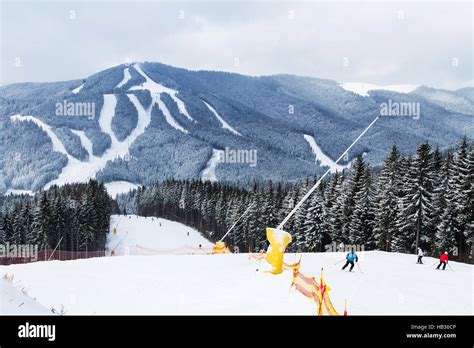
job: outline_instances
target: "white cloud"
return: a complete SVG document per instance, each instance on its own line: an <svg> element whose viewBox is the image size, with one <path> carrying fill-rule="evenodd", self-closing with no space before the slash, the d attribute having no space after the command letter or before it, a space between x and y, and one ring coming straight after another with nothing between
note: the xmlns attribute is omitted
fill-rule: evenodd
<svg viewBox="0 0 474 348"><path fill-rule="evenodd" d="M225 70L254 75L286 73L333 79L339 81L356 81L380 84L398 84L405 83L457 87L472 81L472 19L470 3L444 2L427 3L389 2L336 2L287 3L273 2L183 2L174 3L164 2L88 2L84 4L59 2L17 3L8 2L3 5L2 23L3 33L2 61L3 83L23 81L48 81L81 78L106 68L127 61L159 61L166 64L193 69ZM15 68L13 64L15 57L22 57L22 68ZM77 18L72 21L67 17L72 6ZM452 65L453 56L461 63L454 69ZM344 57L349 58L349 66L343 66ZM403 11L403 20L399 19L399 11Z"/></svg>

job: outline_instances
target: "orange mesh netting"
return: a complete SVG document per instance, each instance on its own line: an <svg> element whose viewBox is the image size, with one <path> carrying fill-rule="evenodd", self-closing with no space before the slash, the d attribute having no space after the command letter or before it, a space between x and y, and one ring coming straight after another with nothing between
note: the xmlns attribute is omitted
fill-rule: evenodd
<svg viewBox="0 0 474 348"><path fill-rule="evenodd" d="M291 286L293 289L293 287L299 292L316 303L317 307L317 315L324 315L337 316L341 315L336 311L328 294L330 290L329 286L325 282L321 271L321 281L318 283L315 277L310 277L305 275L300 272L301 260L301 256L297 263L291 264L284 262L282 267L286 270L292 270L293 274ZM249 253L249 258L254 259L259 261L265 259L265 252L259 253ZM347 315L347 311L345 310L343 315Z"/></svg>
<svg viewBox="0 0 474 348"><path fill-rule="evenodd" d="M335 309L329 297L328 293L330 289L325 282L321 272L321 280L319 285L315 277L309 277L299 272L299 267L295 267L293 270L293 277L291 286L293 287L305 296L309 298L315 302L317 306L317 311L318 315L330 315L335 316L340 315ZM345 310L345 315L347 314Z"/></svg>
<svg viewBox="0 0 474 348"><path fill-rule="evenodd" d="M144 247L136 243L136 251L138 255L150 255L173 254L209 254L212 250L209 248L202 248L191 246L186 245L178 248L172 249L160 250Z"/></svg>

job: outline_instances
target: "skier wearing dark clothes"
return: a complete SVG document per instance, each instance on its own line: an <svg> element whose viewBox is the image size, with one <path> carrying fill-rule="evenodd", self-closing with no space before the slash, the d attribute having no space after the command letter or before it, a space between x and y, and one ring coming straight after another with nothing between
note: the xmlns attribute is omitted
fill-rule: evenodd
<svg viewBox="0 0 474 348"><path fill-rule="evenodd" d="M358 262L358 257L354 250L352 249L346 256L346 263L343 267L342 270L343 270L350 264L351 266L349 271L352 271L354 267L354 262Z"/></svg>
<svg viewBox="0 0 474 348"><path fill-rule="evenodd" d="M443 266L443 270L445 270L446 266L446 265L448 262L448 253L446 250L445 253L440 256L440 262L438 266L437 267L438 270L442 264Z"/></svg>
<svg viewBox="0 0 474 348"><path fill-rule="evenodd" d="M423 252L424 251L420 248L418 248L418 254L417 252L418 258L417 263L419 264L423 264L422 259L423 255L424 257Z"/></svg>

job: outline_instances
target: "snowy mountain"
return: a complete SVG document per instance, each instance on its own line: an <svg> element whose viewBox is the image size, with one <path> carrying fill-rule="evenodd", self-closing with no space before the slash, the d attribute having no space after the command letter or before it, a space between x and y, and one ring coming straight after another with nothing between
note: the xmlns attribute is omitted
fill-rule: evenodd
<svg viewBox="0 0 474 348"><path fill-rule="evenodd" d="M107 183L117 193L139 184L147 184L167 178L199 178L214 180L248 182L254 179L293 180L324 172L328 166L334 170L348 167L355 156L364 153L367 161L375 166L381 162L395 143L403 153L411 153L420 142L428 141L434 146L449 147L458 142L462 136L472 134L474 107L472 87L454 92L414 86L377 86L365 84L340 84L334 81L287 75L252 77L222 72L190 71L161 64L147 62L116 66L80 80L49 83L22 83L0 87L0 149L3 155L0 159L0 192L11 190L38 190L52 185L87 180L94 177ZM334 161L360 132L380 113L380 105L386 101L420 103L421 117L385 118L355 146L345 161L336 165ZM248 155L256 151L255 166L248 162ZM229 161L229 153L243 155L236 161Z"/></svg>

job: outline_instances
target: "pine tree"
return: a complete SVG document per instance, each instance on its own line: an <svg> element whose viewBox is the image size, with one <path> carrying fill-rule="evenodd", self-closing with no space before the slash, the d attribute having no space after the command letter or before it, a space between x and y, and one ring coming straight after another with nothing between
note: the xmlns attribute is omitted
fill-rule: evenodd
<svg viewBox="0 0 474 348"><path fill-rule="evenodd" d="M30 202L27 200L23 206L21 210L22 221L24 225L23 226L23 233L24 233L22 241L26 244L35 244L36 242L37 241L31 238L32 230L33 219Z"/></svg>
<svg viewBox="0 0 474 348"><path fill-rule="evenodd" d="M299 192L299 188L295 185L289 188L282 202L282 206L279 215L279 222L283 221L296 205L298 202ZM285 231L292 231L295 229L295 225L294 216L287 221L284 227Z"/></svg>
<svg viewBox="0 0 474 348"><path fill-rule="evenodd" d="M246 252L248 247L247 244L246 226L248 223L248 215L243 216L237 223L238 218L242 216L247 208L248 202L244 198L236 200L231 212L232 220L231 226L236 222L237 222L233 230L231 233L230 238L232 241L232 245L238 247L240 251Z"/></svg>
<svg viewBox="0 0 474 348"><path fill-rule="evenodd" d="M261 192L255 184L251 194L251 204L254 203L247 213L248 219L246 224L247 226L247 230L248 244L251 250L254 251L262 247L266 238L265 235L265 230L263 222L261 218L261 205L262 203Z"/></svg>
<svg viewBox="0 0 474 348"><path fill-rule="evenodd" d="M25 237L24 224L23 217L21 213L22 209L21 203L16 205L15 206L12 212L12 234L10 239L10 243L15 245L19 245L24 244L24 235Z"/></svg>
<svg viewBox="0 0 474 348"><path fill-rule="evenodd" d="M400 226L403 232L408 238L408 249L414 251L419 246L426 250L431 248L431 244L434 239L434 228L432 215L433 197L433 158L429 145L426 143L420 145L409 169L408 175L404 184L403 210L401 214Z"/></svg>
<svg viewBox="0 0 474 348"><path fill-rule="evenodd" d="M348 226L350 243L358 245L371 250L375 245L375 240L373 237L373 207L371 187L372 178L370 169L367 166L361 179L361 186L354 196L354 209Z"/></svg>
<svg viewBox="0 0 474 348"><path fill-rule="evenodd" d="M472 153L469 155L469 146L465 137L454 154L451 165L448 171L449 175L445 194L446 206L436 233L438 247L458 253L461 259L467 259L472 243L472 231L473 227L472 212L472 194L473 196L472 185L473 178L472 171Z"/></svg>
<svg viewBox="0 0 474 348"><path fill-rule="evenodd" d="M0 211L0 245L3 245L7 243L6 233L5 228L4 220L4 216Z"/></svg>
<svg viewBox="0 0 474 348"><path fill-rule="evenodd" d="M30 239L36 241L38 245L39 250L46 250L52 248L49 244L48 237L49 232L51 229L51 211L49 201L46 192L42 191L38 206L34 209L33 214L32 231Z"/></svg>
<svg viewBox="0 0 474 348"><path fill-rule="evenodd" d="M329 224L329 233L333 243L334 242L340 243L348 241L344 238L343 232L344 216L343 216L345 200L345 193L348 183L345 179L344 174L339 175L337 172L333 177L329 185L329 191L327 195L326 202Z"/></svg>
<svg viewBox="0 0 474 348"><path fill-rule="evenodd" d="M396 221L399 213L399 206L400 170L400 154L397 147L394 145L389 156L385 160L378 179L376 183L376 189L374 203L374 238L379 249L389 251L391 241L393 236L397 236L399 233Z"/></svg>
<svg viewBox="0 0 474 348"><path fill-rule="evenodd" d="M262 220L262 224L267 227L275 227L278 223L278 215L276 207L276 200L273 188L273 183L270 181L267 186L263 197L262 208L262 214L261 218Z"/></svg>
<svg viewBox="0 0 474 348"><path fill-rule="evenodd" d="M454 247L456 241L455 234L457 227L457 221L455 217L453 200L455 199L454 181L453 181L451 176L455 174L452 167L453 157L452 153L448 151L441 170L442 176L442 180L435 190L435 199L433 209L436 215L434 221L437 225L435 246L440 250Z"/></svg>
<svg viewBox="0 0 474 348"><path fill-rule="evenodd" d="M295 230L291 231L294 239L292 244L290 245L289 250L294 250L300 252L306 252L309 246L308 237L306 234L306 226L308 214L310 207L311 201L311 197L304 201L301 205L292 218L294 221L294 229ZM315 183L311 184L307 179L299 191L299 195L296 201L297 205L306 194ZM313 197L315 194L313 192Z"/></svg>
<svg viewBox="0 0 474 348"><path fill-rule="evenodd" d="M344 186L345 187L341 197L342 213L341 211L342 227L342 241L346 243L351 241L351 234L350 224L352 220L354 211L356 207L356 198L359 198L360 192L364 189L365 183L364 183L366 172L366 166L362 156L358 156L354 162L349 179Z"/></svg>
<svg viewBox="0 0 474 348"><path fill-rule="evenodd" d="M328 234L328 225L323 196L323 192L318 191L309 199L310 203L307 212L304 227L305 237L304 244L305 250L310 252L319 251L323 251L323 240Z"/></svg>

